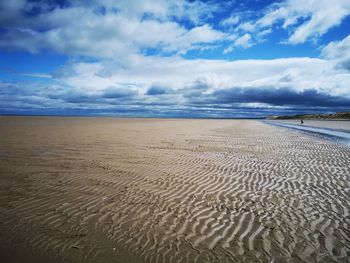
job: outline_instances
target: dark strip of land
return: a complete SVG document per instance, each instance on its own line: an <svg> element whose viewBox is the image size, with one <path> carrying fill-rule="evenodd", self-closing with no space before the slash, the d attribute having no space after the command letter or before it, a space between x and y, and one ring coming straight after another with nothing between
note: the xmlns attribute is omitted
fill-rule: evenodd
<svg viewBox="0 0 350 263"><path fill-rule="evenodd" d="M350 112L337 112L339 113L325 114L301 114L293 115L273 116L268 116L267 119L318 119L341 120L350 120Z"/></svg>

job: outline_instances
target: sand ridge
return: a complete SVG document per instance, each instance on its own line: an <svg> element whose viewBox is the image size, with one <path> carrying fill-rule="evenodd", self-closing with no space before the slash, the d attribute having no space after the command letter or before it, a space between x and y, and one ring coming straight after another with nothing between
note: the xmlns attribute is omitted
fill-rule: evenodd
<svg viewBox="0 0 350 263"><path fill-rule="evenodd" d="M258 121L238 120L176 120L88 118L1 117L0 201L0 226L4 236L1 241L13 245L24 244L35 251L45 251L59 259L69 262L346 262L350 255L350 203L350 152L349 147L295 131L268 125Z"/></svg>

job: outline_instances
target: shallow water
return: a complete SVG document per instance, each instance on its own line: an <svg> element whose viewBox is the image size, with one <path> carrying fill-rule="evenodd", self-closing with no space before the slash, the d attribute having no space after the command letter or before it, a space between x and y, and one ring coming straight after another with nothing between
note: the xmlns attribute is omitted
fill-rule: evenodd
<svg viewBox="0 0 350 263"><path fill-rule="evenodd" d="M350 145L350 121L307 121L302 125L297 120L281 121L269 120L264 122L282 127L290 128L325 136L343 144Z"/></svg>
<svg viewBox="0 0 350 263"><path fill-rule="evenodd" d="M303 126L307 126L321 128L332 129L341 131L346 132L350 132L350 121L346 120L304 120L304 122ZM295 125L300 125L300 120L271 120L271 122L277 123L281 123Z"/></svg>

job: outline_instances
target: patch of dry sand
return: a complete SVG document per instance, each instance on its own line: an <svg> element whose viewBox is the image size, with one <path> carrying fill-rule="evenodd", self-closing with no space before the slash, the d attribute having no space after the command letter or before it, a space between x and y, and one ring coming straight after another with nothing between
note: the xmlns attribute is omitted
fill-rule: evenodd
<svg viewBox="0 0 350 263"><path fill-rule="evenodd" d="M0 258L21 262L37 262L43 255L57 262L284 262L347 262L350 255L350 203L350 151L348 147L295 131L271 126L258 121L238 120L176 120L142 119L19 117L0 117Z"/></svg>

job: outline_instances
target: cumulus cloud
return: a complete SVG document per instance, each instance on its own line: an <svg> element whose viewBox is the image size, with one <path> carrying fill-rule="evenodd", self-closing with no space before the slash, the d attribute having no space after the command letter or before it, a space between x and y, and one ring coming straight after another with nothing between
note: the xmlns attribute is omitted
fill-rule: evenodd
<svg viewBox="0 0 350 263"><path fill-rule="evenodd" d="M348 81L341 72L335 70L332 63L322 59L300 58L279 59L271 60L247 60L235 61L213 60L198 59L194 60L188 60L178 57L172 57L168 58L160 57L143 57L141 56L130 61L122 66L112 63L79 63L68 67L67 70L72 69L71 75L64 75L59 78L61 81L71 86L78 86L93 90L113 85L113 83L131 83L145 90L152 86L157 86L168 87L177 90L196 84L195 86L205 86L209 89L228 88L234 86L271 86L271 88L284 86L288 85L300 90L311 87L339 93L344 93L345 83L340 86L337 77L341 73L343 79Z"/></svg>
<svg viewBox="0 0 350 263"><path fill-rule="evenodd" d="M350 2L346 0L331 1L325 0L311 0L307 1L293 0L288 0L288 1L273 5L268 12L256 23L260 26L265 27L270 27L276 24L281 24L283 28L290 30L291 34L288 40L289 43L297 44L302 43L310 39L319 37L326 33L331 28L340 24L343 19L350 14Z"/></svg>
<svg viewBox="0 0 350 263"><path fill-rule="evenodd" d="M306 1L298 0L287 0L268 5L265 9L263 9L257 17L256 13L250 17L249 12L239 11L233 14L221 23L225 26L231 26L233 31L241 38L249 34L255 38L249 39L249 46L262 42L266 37L276 29L288 31L289 37L280 42L289 44L300 44L309 41L316 41L331 29L341 24L344 19L350 15L350 1L346 0L329 1L327 0L310 0ZM240 47L240 42L235 41L232 45L226 52L232 52L235 45ZM235 21L240 21L239 25Z"/></svg>
<svg viewBox="0 0 350 263"><path fill-rule="evenodd" d="M162 0L150 1L104 1L88 2L80 1L70 1L64 6L30 2L16 1L12 4L1 3L4 15L0 21L4 30L1 34L0 47L10 49L17 49L37 52L48 48L63 54L78 55L109 58L141 53L145 49L152 48L162 52L184 53L189 50L208 45L224 38L225 34L214 29L209 25L204 23L202 19L211 15L210 8L206 5L199 1L190 2L184 1L166 1ZM180 18L190 20L193 26L186 28L176 20ZM216 6L210 6L214 11Z"/></svg>
<svg viewBox="0 0 350 263"><path fill-rule="evenodd" d="M267 6L255 17L234 12L227 18L212 24L213 13L221 11L222 5L209 2L176 0L115 1L111 0L97 1L62 1L59 5L53 1L38 2L34 1L15 0L0 2L0 48L22 50L37 53L48 49L74 58L51 73L24 73L23 76L44 78L43 83L13 82L0 81L0 112L31 110L60 110L101 114L125 114L172 115L180 116L187 113L193 116L244 116L246 110L260 116L275 112L311 110L345 109L350 107L350 56L350 37L329 43L321 51L320 58L285 58L266 60L250 60L186 59L186 54L192 50L198 51L221 46L222 52L229 53L256 45L277 28L289 31L288 43L297 44L319 37L338 24L350 13L349 1L343 0L336 1L312 0L305 2L288 0Z"/></svg>
<svg viewBox="0 0 350 263"><path fill-rule="evenodd" d="M52 105L65 109L94 109L100 111L116 110L126 113L128 109L143 108L148 112L157 112L177 114L190 111L194 114L196 108L199 111L206 110L224 116L233 113L227 110L248 108L257 114L267 113L263 109L270 109L271 114L274 109L279 112L290 109L299 110L303 109L326 110L330 108L342 110L350 107L349 87L350 83L350 74L335 67L333 62L325 59L297 58L266 60L251 60L233 61L211 60L188 60L178 57L165 58L161 57L145 57L141 56L120 66L111 62L79 63L69 65L52 75L57 84L48 87L44 85L30 86L18 83L4 84L0 87L0 101L2 105L2 109L11 107L15 108L21 105L46 108Z"/></svg>
<svg viewBox="0 0 350 263"><path fill-rule="evenodd" d="M216 47L217 42L231 42L222 52L227 53L232 52L237 48L248 48L261 41L277 27L287 29L290 35L286 42L296 44L320 37L330 29L340 24L345 17L350 14L350 2L346 0L331 1L325 0L310 0L305 2L298 0L288 0L270 5L256 14L262 13L260 18L248 16L249 12L233 12L231 16L224 18L217 23L226 29L220 31L210 20L215 12L224 12L228 4L211 2L178 0L113 1L109 0L97 1L66 1L57 3L53 1L43 2L16 0L0 2L0 25L2 29L0 41L0 48L26 50L30 52L39 52L45 49L50 49L63 54L110 58L119 58L127 55L144 53L149 49L159 54L184 54L190 50L195 49L199 50Z"/></svg>
<svg viewBox="0 0 350 263"><path fill-rule="evenodd" d="M335 61L338 67L350 71L350 35L346 36L343 40L330 42L330 43L323 48L321 54L324 58Z"/></svg>

